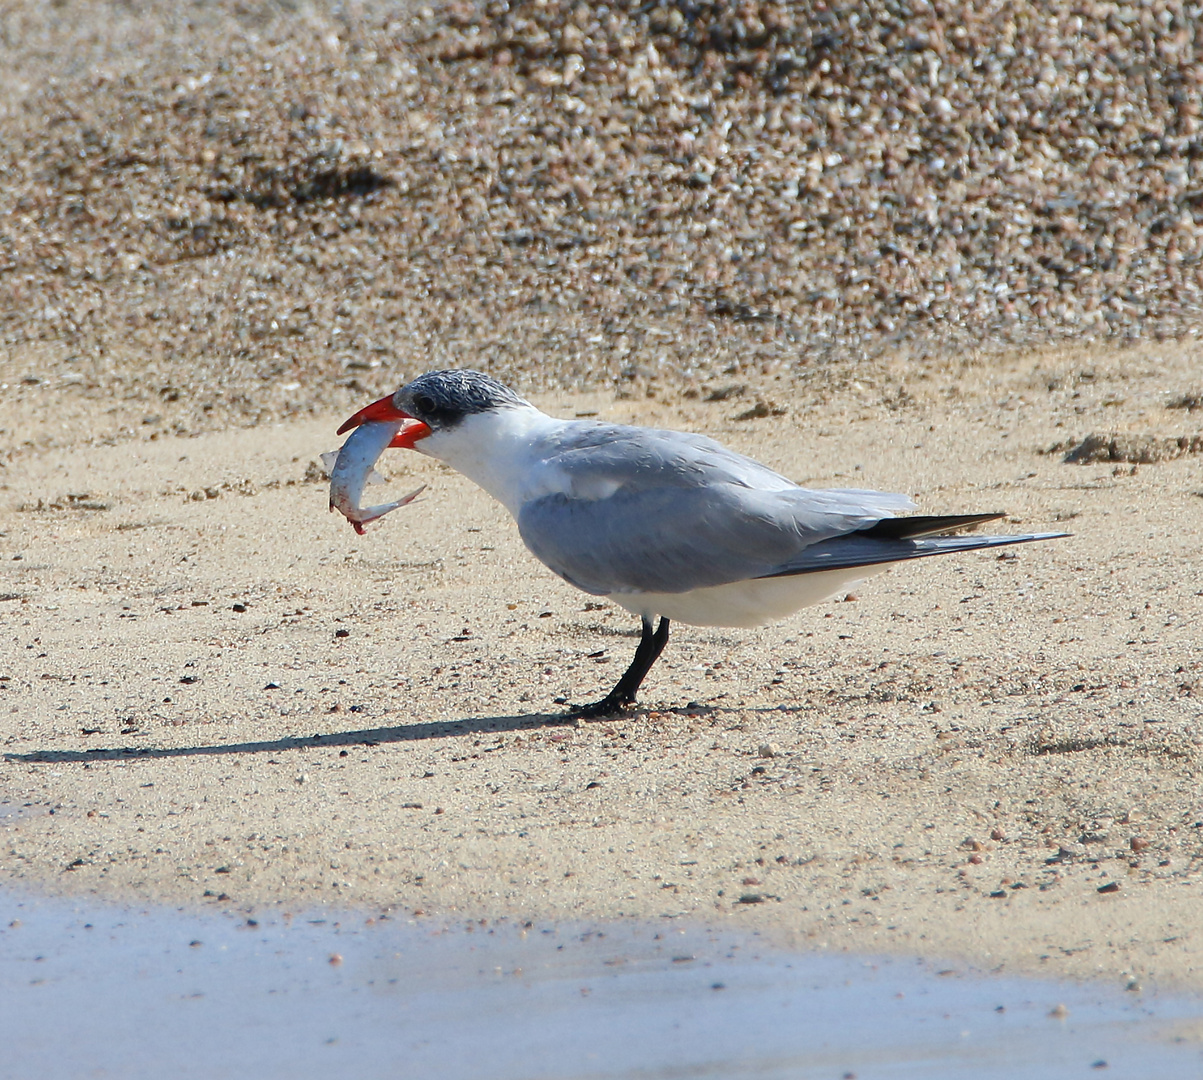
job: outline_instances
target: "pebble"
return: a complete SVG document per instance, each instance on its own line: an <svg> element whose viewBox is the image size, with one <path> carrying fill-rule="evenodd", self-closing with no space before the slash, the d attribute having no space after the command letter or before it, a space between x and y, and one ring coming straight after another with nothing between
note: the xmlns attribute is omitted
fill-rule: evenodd
<svg viewBox="0 0 1203 1080"><path fill-rule="evenodd" d="M157 432L266 421L349 404L396 384L404 354L431 368L476 355L525 391L610 385L643 397L658 382L684 382L861 356L1181 335L1203 322L1203 219L1196 196L1203 67L1189 10L1171 4L979 5L882 5L853 0L816 19L814 6L766 3L678 5L590 5L553 0L536 4L368 5L347 25L320 11L312 23L268 7L253 35L220 4L198 13L189 35L189 65L206 79L182 85L170 5L151 5L125 35L38 53L20 107L0 116L6 196L0 224L14 272L0 276L1 345L69 338L73 363L102 397L133 390ZM98 80L90 73L122 65L131 50L141 57L135 106L121 78ZM41 364L13 392L41 396L65 372ZM312 34L336 33L344 47L313 63ZM120 356L108 349L109 326L123 327ZM104 319L94 317L97 283L104 283ZM240 63L223 63L235 39Z"/></svg>

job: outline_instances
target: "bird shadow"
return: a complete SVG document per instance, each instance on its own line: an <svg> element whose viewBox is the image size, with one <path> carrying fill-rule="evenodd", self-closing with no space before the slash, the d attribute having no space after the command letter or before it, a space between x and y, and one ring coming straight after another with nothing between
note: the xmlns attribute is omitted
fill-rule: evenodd
<svg viewBox="0 0 1203 1080"><path fill-rule="evenodd" d="M409 724L244 742L173 747L124 746L78 750L36 750L25 753L6 752L3 756L6 761L25 763L87 763L112 760L183 758L197 756L262 753L314 748L362 746L423 741L467 734L507 732L576 724L571 714L535 714L471 717L458 720Z"/></svg>

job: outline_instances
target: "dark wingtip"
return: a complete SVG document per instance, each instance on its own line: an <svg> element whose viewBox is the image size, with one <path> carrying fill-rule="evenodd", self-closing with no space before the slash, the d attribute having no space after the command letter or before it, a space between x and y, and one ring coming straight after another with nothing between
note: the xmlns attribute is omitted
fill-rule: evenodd
<svg viewBox="0 0 1203 1080"><path fill-rule="evenodd" d="M857 531L858 535L885 540L901 540L943 535L989 522L1005 519L1006 513L988 513L961 515L921 515L884 519L867 528Z"/></svg>

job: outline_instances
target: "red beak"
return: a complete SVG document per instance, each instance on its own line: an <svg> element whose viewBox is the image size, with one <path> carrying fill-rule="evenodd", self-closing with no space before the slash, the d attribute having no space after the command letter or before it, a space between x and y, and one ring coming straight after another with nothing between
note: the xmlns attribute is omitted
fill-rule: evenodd
<svg viewBox="0 0 1203 1080"><path fill-rule="evenodd" d="M336 434L342 434L365 423L372 422L394 423L408 421L390 442L389 447L412 449L415 442L431 434L429 426L394 406L392 394L365 407L348 419L339 428Z"/></svg>

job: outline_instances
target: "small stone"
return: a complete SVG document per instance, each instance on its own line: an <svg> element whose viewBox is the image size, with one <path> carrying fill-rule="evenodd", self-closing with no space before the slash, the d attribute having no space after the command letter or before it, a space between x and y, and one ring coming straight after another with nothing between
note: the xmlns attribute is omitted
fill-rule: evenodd
<svg viewBox="0 0 1203 1080"><path fill-rule="evenodd" d="M779 756L780 752L779 746L773 742L764 742L758 748L758 753L759 757L769 759Z"/></svg>
<svg viewBox="0 0 1203 1080"><path fill-rule="evenodd" d="M780 416L786 413L785 409L765 400L758 400L752 407L736 415L732 418L737 421L742 421Z"/></svg>
<svg viewBox="0 0 1203 1080"><path fill-rule="evenodd" d="M702 400L709 402L719 402L727 400L733 397L737 397L745 395L748 390L747 384L734 384L713 390Z"/></svg>

